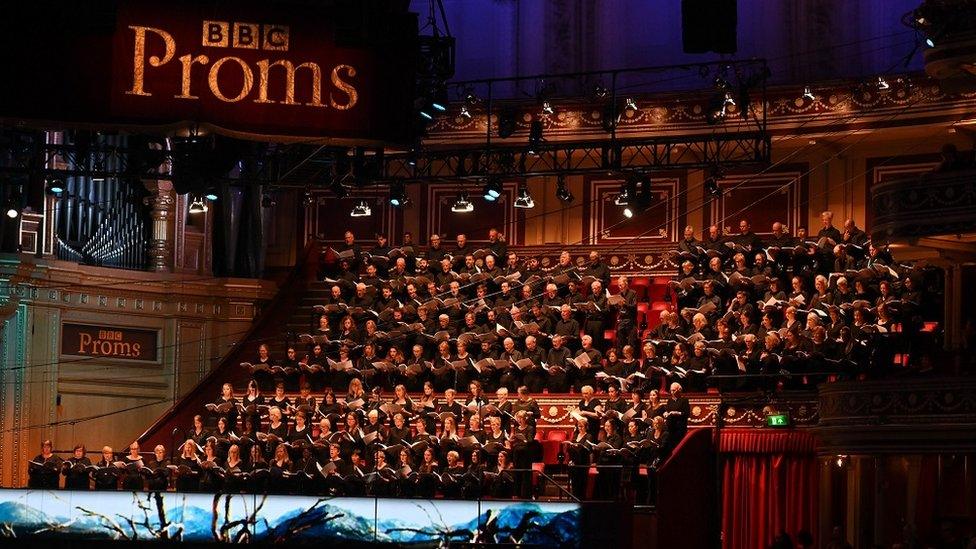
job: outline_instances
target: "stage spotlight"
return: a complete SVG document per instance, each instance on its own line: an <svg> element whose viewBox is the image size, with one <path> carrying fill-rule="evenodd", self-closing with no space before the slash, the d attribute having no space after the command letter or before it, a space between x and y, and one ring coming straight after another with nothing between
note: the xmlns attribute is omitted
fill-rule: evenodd
<svg viewBox="0 0 976 549"><path fill-rule="evenodd" d="M45 192L50 195L59 195L65 191L64 183L62 180L55 178L48 180L45 188Z"/></svg>
<svg viewBox="0 0 976 549"><path fill-rule="evenodd" d="M877 80L877 86L878 90L882 90L881 91L890 89L890 85L887 82L883 76L879 76Z"/></svg>
<svg viewBox="0 0 976 549"><path fill-rule="evenodd" d="M567 188L565 180L565 176L559 174L557 181L557 185L556 196L558 200L565 203L569 203L573 202L574 198L573 194Z"/></svg>
<svg viewBox="0 0 976 549"><path fill-rule="evenodd" d="M627 219L631 218L635 215L646 210L650 207L653 197L651 190L651 183L649 177L645 174L635 174L629 176L615 202L618 205L623 206L623 214ZM626 193L626 202L620 199Z"/></svg>
<svg viewBox="0 0 976 549"><path fill-rule="evenodd" d="M601 84L595 84L593 92L593 96L595 100L603 100L607 98L610 94L609 89Z"/></svg>
<svg viewBox="0 0 976 549"><path fill-rule="evenodd" d="M271 193L264 193L262 197L261 206L264 208L271 208L276 206L276 200L272 197Z"/></svg>
<svg viewBox="0 0 976 549"><path fill-rule="evenodd" d="M365 199L361 199L354 205L350 213L350 217L367 217L371 215L371 209Z"/></svg>
<svg viewBox="0 0 976 549"><path fill-rule="evenodd" d="M498 136L501 138L507 138L512 136L516 129L516 120L517 114L514 109L506 108L500 110L498 114Z"/></svg>
<svg viewBox="0 0 976 549"><path fill-rule="evenodd" d="M404 183L399 181L398 181L391 184L390 204L395 207L403 207L409 204L410 200L406 192Z"/></svg>
<svg viewBox="0 0 976 549"><path fill-rule="evenodd" d="M624 110L627 115L632 116L638 112L639 110L633 97L626 98Z"/></svg>
<svg viewBox="0 0 976 549"><path fill-rule="evenodd" d="M541 120L533 120L530 127L528 147L528 154L537 154L540 146L544 140L543 137L543 125Z"/></svg>
<svg viewBox="0 0 976 549"><path fill-rule="evenodd" d="M459 192L458 196L451 209L453 213L471 213L474 209L474 205L468 198L468 194L464 192Z"/></svg>
<svg viewBox="0 0 976 549"><path fill-rule="evenodd" d="M714 176L711 176L705 180L704 185L704 190L706 194L714 198L719 198L722 194L722 190Z"/></svg>
<svg viewBox="0 0 976 549"><path fill-rule="evenodd" d="M502 191L502 183L496 178L489 178L484 187L483 192L483 198L488 201L495 201L500 195Z"/></svg>
<svg viewBox="0 0 976 549"><path fill-rule="evenodd" d="M334 179L330 186L330 189L338 200L344 198L349 194L346 188L338 178Z"/></svg>
<svg viewBox="0 0 976 549"><path fill-rule="evenodd" d="M218 200L218 195L215 189L213 188L208 188L205 193L204 198L209 201L214 201Z"/></svg>
<svg viewBox="0 0 976 549"><path fill-rule="evenodd" d="M20 214L20 209L18 205L19 201L15 198L13 198L8 201L5 211L6 216L11 219L17 218Z"/></svg>
<svg viewBox="0 0 976 549"><path fill-rule="evenodd" d="M625 183L621 185L619 194L614 198L614 204L618 206L625 206L629 203L630 199L630 192L629 185Z"/></svg>
<svg viewBox="0 0 976 549"><path fill-rule="evenodd" d="M473 106L481 104L481 100L475 93L473 88L470 87L465 90L464 101L469 106Z"/></svg>
<svg viewBox="0 0 976 549"><path fill-rule="evenodd" d="M806 86L802 95L803 98L813 101L815 98L809 86Z"/></svg>
<svg viewBox="0 0 976 549"><path fill-rule="evenodd" d="M416 166L417 162L417 148L411 148L407 154L406 160L406 164L410 166Z"/></svg>
<svg viewBox="0 0 976 549"><path fill-rule="evenodd" d="M435 111L442 112L446 112L449 103L447 89L440 85L434 92L430 105Z"/></svg>
<svg viewBox="0 0 976 549"><path fill-rule="evenodd" d="M721 93L712 96L707 107L706 114L705 112L706 122L710 125L714 125L720 123L726 118L727 112L726 95Z"/></svg>
<svg viewBox="0 0 976 549"><path fill-rule="evenodd" d="M933 39L934 38L928 37L925 39L925 43L929 48L933 48L935 47L935 43Z"/></svg>
<svg viewBox="0 0 976 549"><path fill-rule="evenodd" d="M524 183L519 186L517 198L515 200L513 206L517 208L529 209L535 207L534 201L531 196L527 186Z"/></svg>
<svg viewBox="0 0 976 549"><path fill-rule="evenodd" d="M189 213L192 214L206 213L209 210L205 202L202 198L198 196L194 196L191 201L189 208Z"/></svg>

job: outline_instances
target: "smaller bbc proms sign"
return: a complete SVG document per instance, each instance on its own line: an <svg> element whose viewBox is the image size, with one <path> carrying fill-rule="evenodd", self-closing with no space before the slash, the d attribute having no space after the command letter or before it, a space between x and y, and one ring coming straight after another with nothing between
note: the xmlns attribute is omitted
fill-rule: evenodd
<svg viewBox="0 0 976 549"><path fill-rule="evenodd" d="M99 326L69 323L62 324L61 355L96 357L110 359L146 361L158 362L158 331L138 329Z"/></svg>

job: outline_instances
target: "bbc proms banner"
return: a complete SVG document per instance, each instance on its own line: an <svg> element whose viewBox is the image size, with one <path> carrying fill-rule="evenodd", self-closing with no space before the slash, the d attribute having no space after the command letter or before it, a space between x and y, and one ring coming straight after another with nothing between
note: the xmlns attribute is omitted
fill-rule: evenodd
<svg viewBox="0 0 976 549"><path fill-rule="evenodd" d="M158 330L150 330L101 326L71 323L62 324L61 345L61 354L69 356L83 356L125 360L158 361Z"/></svg>
<svg viewBox="0 0 976 549"><path fill-rule="evenodd" d="M399 546L444 547L453 544L478 543L572 548L581 546L580 504L500 501L477 501L252 495L248 494L219 495L164 492L90 492L0 489L0 537L100 540L162 540L196 542L319 542L340 544L344 547L383 545Z"/></svg>
<svg viewBox="0 0 976 549"><path fill-rule="evenodd" d="M407 12L407 2L371 0L353 2L261 1L140 0L80 2L37 0L8 6L0 26L6 40L0 58L3 62L5 84L0 89L0 117L9 120L43 121L126 127L156 126L171 129L202 125L234 136L260 138L312 138L346 144L400 142L409 138L417 35L416 16Z"/></svg>

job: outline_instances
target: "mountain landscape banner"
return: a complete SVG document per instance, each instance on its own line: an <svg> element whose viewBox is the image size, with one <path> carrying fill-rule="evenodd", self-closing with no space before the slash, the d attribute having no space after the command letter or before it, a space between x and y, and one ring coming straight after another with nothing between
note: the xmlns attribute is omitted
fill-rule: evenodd
<svg viewBox="0 0 976 549"><path fill-rule="evenodd" d="M573 503L495 501L473 501L256 495L252 494L214 494L159 492L100 492L0 489L0 537L102 540L166 540L170 541L259 543L298 541L319 541L341 543L346 547L386 544L401 546L435 547L455 543L487 542L566 547L578 547L580 543L580 505Z"/></svg>

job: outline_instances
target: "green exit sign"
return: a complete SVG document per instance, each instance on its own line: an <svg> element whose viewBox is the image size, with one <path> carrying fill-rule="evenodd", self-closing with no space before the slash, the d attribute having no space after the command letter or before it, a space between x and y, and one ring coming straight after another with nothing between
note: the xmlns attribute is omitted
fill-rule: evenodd
<svg viewBox="0 0 976 549"><path fill-rule="evenodd" d="M767 426L770 427L787 427L790 425L789 416L786 414L771 414L766 416Z"/></svg>

